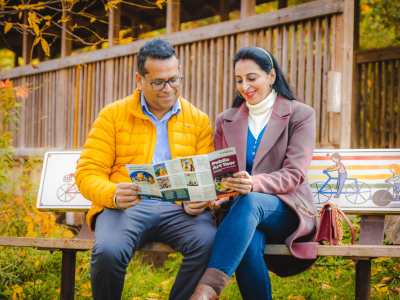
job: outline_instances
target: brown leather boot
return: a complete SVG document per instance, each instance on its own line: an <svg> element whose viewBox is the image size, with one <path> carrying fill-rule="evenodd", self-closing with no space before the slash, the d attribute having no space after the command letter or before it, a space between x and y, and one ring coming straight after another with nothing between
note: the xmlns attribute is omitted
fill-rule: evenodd
<svg viewBox="0 0 400 300"><path fill-rule="evenodd" d="M201 284L197 286L195 291L193 295L191 296L189 300L215 300L220 299L218 298L216 293L213 289L213 288L209 286L204 284Z"/></svg>

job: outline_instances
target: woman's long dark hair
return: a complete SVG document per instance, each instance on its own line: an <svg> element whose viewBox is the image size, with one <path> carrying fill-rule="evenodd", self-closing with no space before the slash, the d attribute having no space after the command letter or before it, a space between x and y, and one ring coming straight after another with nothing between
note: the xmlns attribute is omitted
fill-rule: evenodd
<svg viewBox="0 0 400 300"><path fill-rule="evenodd" d="M251 60L255 62L260 68L268 74L270 74L272 67L271 61L267 54L262 50L256 47L245 47L240 50L236 55L233 61L233 67L235 68L236 63L240 60ZM276 73L276 77L273 87L278 95L281 95L290 100L295 100L292 90L286 80L278 64L272 54L268 52L273 62L273 65ZM240 107L245 100L241 97L237 96L234 100L232 107Z"/></svg>

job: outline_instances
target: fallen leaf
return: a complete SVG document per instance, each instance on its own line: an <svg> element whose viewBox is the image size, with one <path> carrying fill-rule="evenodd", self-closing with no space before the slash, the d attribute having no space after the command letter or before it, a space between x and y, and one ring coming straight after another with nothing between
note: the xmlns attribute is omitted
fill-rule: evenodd
<svg viewBox="0 0 400 300"><path fill-rule="evenodd" d="M400 292L400 288L398 287L392 286L391 291L396 294L399 294Z"/></svg>
<svg viewBox="0 0 400 300"><path fill-rule="evenodd" d="M392 274L390 277L384 277L381 281L382 284L385 284L392 280L393 276Z"/></svg>
<svg viewBox="0 0 400 300"><path fill-rule="evenodd" d="M40 261L38 260L36 261L35 262L35 266L38 267L39 267L40 263Z"/></svg>
<svg viewBox="0 0 400 300"><path fill-rule="evenodd" d="M348 285L351 285L352 283L353 282L349 281L344 284Z"/></svg>
<svg viewBox="0 0 400 300"><path fill-rule="evenodd" d="M14 285L12 288L15 293L19 294L23 292L22 286L21 288L19 285Z"/></svg>
<svg viewBox="0 0 400 300"><path fill-rule="evenodd" d="M337 273L336 271L335 276L337 279L340 279L340 275L338 271Z"/></svg>
<svg viewBox="0 0 400 300"><path fill-rule="evenodd" d="M42 219L43 218L39 215L35 215L33 219L35 222L40 222Z"/></svg>
<svg viewBox="0 0 400 300"><path fill-rule="evenodd" d="M133 298L131 299L133 300L144 300L140 297L135 297Z"/></svg>
<svg viewBox="0 0 400 300"><path fill-rule="evenodd" d="M375 288L379 288L385 286L386 286L386 284L381 283L374 285Z"/></svg>
<svg viewBox="0 0 400 300"><path fill-rule="evenodd" d="M59 294L60 294L61 290L60 288L59 288L54 291Z"/></svg>
<svg viewBox="0 0 400 300"><path fill-rule="evenodd" d="M331 289L332 286L331 286L327 284L322 284L321 288L326 289Z"/></svg>
<svg viewBox="0 0 400 300"><path fill-rule="evenodd" d="M315 268L320 270L321 270L321 271L325 269L326 268L320 266Z"/></svg>
<svg viewBox="0 0 400 300"><path fill-rule="evenodd" d="M32 222L32 217L28 215L24 217L23 220L24 221L30 223L28 222Z"/></svg>
<svg viewBox="0 0 400 300"><path fill-rule="evenodd" d="M306 300L304 296L300 295L298 295L293 297L292 298L292 299L299 300Z"/></svg>
<svg viewBox="0 0 400 300"><path fill-rule="evenodd" d="M155 293L147 293L148 296L151 297L159 298L160 297L159 294Z"/></svg>

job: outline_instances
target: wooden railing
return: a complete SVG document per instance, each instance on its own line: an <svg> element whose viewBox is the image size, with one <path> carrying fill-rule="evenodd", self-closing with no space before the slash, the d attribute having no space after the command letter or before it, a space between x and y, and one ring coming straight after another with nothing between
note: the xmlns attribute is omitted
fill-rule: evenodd
<svg viewBox="0 0 400 300"><path fill-rule="evenodd" d="M238 20L230 21L166 35L160 37L174 45L180 57L184 79L182 90L182 96L208 114L213 124L217 114L230 107L236 93L232 64L232 60L239 49L246 46L260 46L272 52L282 69L297 92L298 98L315 109L317 118L317 143L339 145L341 137L340 129L341 118L339 113L332 113L327 111L328 93L328 71L344 72L344 44L346 40L344 11L346 0L320 0ZM25 103L26 109L22 111L20 129L14 145L20 153L28 152L33 148L70 149L82 148L92 124L100 110L107 104L132 94L136 87L135 77L137 54L140 47L148 40L138 40L133 43L48 61L40 63L38 70L27 66L0 73L0 79L11 77L18 86L28 81L35 86L44 85L32 92Z"/></svg>
<svg viewBox="0 0 400 300"><path fill-rule="evenodd" d="M353 144L355 148L400 148L400 50L400 46L387 48L361 51L355 52L355 61L356 65L354 86L354 117L355 123Z"/></svg>

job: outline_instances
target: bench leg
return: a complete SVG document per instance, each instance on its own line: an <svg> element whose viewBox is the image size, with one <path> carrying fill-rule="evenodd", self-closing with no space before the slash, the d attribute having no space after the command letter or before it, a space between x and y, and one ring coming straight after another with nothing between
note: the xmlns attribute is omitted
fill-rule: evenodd
<svg viewBox="0 0 400 300"><path fill-rule="evenodd" d="M371 260L358 260L356 266L356 284L355 299L358 300L370 300L371 288Z"/></svg>
<svg viewBox="0 0 400 300"><path fill-rule="evenodd" d="M76 250L63 250L62 252L62 256L61 279L61 285L60 300L74 300L75 290L75 277L76 255Z"/></svg>

